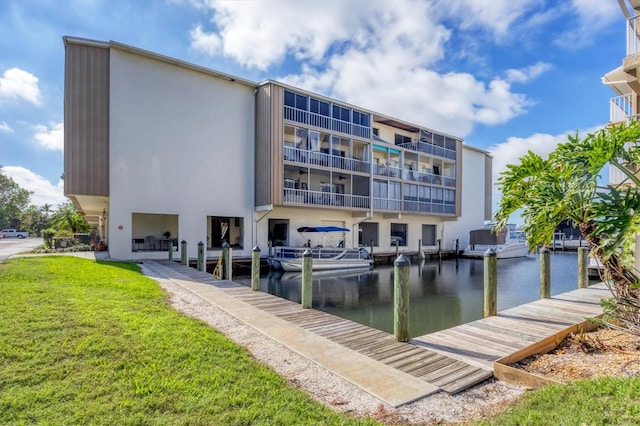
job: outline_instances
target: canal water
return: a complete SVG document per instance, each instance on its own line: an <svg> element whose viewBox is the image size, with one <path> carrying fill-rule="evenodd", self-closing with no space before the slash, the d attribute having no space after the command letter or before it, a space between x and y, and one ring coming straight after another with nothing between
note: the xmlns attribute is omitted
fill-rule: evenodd
<svg viewBox="0 0 640 426"><path fill-rule="evenodd" d="M480 319L483 315L483 259L455 259L439 261L425 261L411 266L410 277L410 316L409 334L414 337ZM333 314L393 334L393 266L358 272L348 271L315 272L313 282L313 308ZM531 255L524 258L498 260L498 311L537 300L539 296L539 256ZM577 253L556 253L551 255L551 291L553 295L577 289ZM270 272L268 276L261 278L259 290L299 303L301 299L301 273ZM233 279L249 286L250 278Z"/></svg>

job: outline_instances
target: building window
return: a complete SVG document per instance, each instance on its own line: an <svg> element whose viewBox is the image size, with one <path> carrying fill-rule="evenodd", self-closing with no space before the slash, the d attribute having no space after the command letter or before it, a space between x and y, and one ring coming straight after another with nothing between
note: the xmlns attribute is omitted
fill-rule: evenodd
<svg viewBox="0 0 640 426"><path fill-rule="evenodd" d="M436 225L422 224L422 244L425 246L436 246Z"/></svg>
<svg viewBox="0 0 640 426"><path fill-rule="evenodd" d="M353 109L352 116L352 122L355 124L361 125L362 126L369 127L369 115L365 113L354 110Z"/></svg>
<svg viewBox="0 0 640 426"><path fill-rule="evenodd" d="M329 103L325 102L312 98L310 100L310 111L313 113L319 114L325 116L330 116L330 107Z"/></svg>
<svg viewBox="0 0 640 426"><path fill-rule="evenodd" d="M287 91L285 91L284 102L286 106L292 107L303 110L308 110L307 103L307 96L302 95Z"/></svg>
<svg viewBox="0 0 640 426"><path fill-rule="evenodd" d="M392 246L407 246L407 224L391 223L391 227L390 238Z"/></svg>
<svg viewBox="0 0 640 426"><path fill-rule="evenodd" d="M333 118L344 121L349 122L350 120L350 111L348 108L344 108L338 105L333 105Z"/></svg>
<svg viewBox="0 0 640 426"><path fill-rule="evenodd" d="M395 134L395 144L397 145L401 145L411 143L411 137L399 134Z"/></svg>
<svg viewBox="0 0 640 426"><path fill-rule="evenodd" d="M379 128L373 128L372 131L373 129L373 133L375 136L379 136Z"/></svg>

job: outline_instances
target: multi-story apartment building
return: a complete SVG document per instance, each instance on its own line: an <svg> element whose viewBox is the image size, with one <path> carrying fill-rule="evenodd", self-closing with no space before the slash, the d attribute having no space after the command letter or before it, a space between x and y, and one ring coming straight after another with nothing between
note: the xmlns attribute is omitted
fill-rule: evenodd
<svg viewBox="0 0 640 426"><path fill-rule="evenodd" d="M610 124L616 124L636 120L640 114L640 0L617 0L620 6L625 19L626 41L626 53L620 66L606 74L602 79L617 95L610 100ZM631 184L623 172L613 167L609 167L609 184L615 186ZM640 270L640 235L636 237L635 256L636 269Z"/></svg>
<svg viewBox="0 0 640 426"><path fill-rule="evenodd" d="M165 256L166 245L177 239L189 242L189 257L196 256L196 242L205 242L209 256L216 256L225 240L231 244L237 256L249 256L252 246L301 245L306 241L295 230L302 226L334 225L352 230L341 237L345 246L373 245L380 251L392 251L399 244L403 251L416 251L419 246L448 248L456 238L462 248L467 244L469 232L491 218L491 157L487 152L466 145L457 137L270 80L257 83L114 42L101 42L65 36L65 193L90 222L96 224L113 257L128 259Z"/></svg>

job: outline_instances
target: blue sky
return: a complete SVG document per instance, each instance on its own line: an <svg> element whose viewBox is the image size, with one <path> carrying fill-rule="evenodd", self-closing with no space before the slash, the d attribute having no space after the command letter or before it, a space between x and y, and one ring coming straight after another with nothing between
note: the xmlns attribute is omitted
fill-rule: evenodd
<svg viewBox="0 0 640 426"><path fill-rule="evenodd" d="M61 38L66 35L105 41L113 40L256 81L274 79L464 138L466 144L489 150L494 156L495 174L530 149L544 155L574 131L592 131L609 121L609 100L615 93L601 83L601 76L620 65L625 54L625 21L616 0L331 0L317 1L293 0L231 1L195 0L73 0L66 1L4 0L0 17L0 165L20 186L33 191L32 204L58 204L65 201L60 178L63 171L63 124L64 46Z"/></svg>

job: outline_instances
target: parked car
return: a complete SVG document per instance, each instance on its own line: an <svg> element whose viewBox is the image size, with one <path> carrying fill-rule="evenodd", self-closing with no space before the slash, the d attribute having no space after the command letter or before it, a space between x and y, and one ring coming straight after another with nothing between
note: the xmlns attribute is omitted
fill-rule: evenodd
<svg viewBox="0 0 640 426"><path fill-rule="evenodd" d="M12 238L14 237L22 239L23 238L27 238L29 235L28 231L21 231L14 229L2 229L1 231L0 229L0 234L2 238Z"/></svg>

